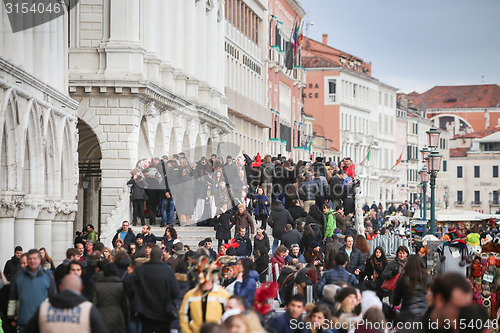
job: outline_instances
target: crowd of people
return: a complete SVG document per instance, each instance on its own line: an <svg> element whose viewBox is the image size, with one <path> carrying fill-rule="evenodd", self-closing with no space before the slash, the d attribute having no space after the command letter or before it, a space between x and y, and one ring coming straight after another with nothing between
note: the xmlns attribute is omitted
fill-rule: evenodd
<svg viewBox="0 0 500 333"><path fill-rule="evenodd" d="M383 223L385 214L414 214L413 206L406 202L385 211L381 205L363 206L365 233L359 235L353 226L354 198L359 182L355 177L355 167L349 157L336 164L324 163L319 157L314 163L300 161L296 164L279 156L252 159L246 154L234 160L228 155L225 165L215 154L209 160L203 157L193 166L182 153L174 157L139 161L129 181L134 214L132 224L125 220L114 236L111 249L99 242L98 234L90 224L75 238L74 247L67 249L65 261L56 266L45 248L29 250L26 254L20 246L15 248L14 255L5 265L0 296L4 332L64 332L72 330L91 332L278 332L366 332L375 326L375 331L387 332L394 328L411 331L447 330L446 321L488 319L483 308L472 305L472 290L466 278L456 274L447 274L432 281L421 256L411 254L406 246L398 247L396 258L387 258L382 247L376 247L371 254L367 240L390 232L391 227ZM191 217L213 227L217 245L208 237L192 249L183 243L174 226L175 212L181 225L189 225ZM165 230L163 235L155 235L150 231L158 215ZM132 232L139 218L142 225L140 233Z"/></svg>

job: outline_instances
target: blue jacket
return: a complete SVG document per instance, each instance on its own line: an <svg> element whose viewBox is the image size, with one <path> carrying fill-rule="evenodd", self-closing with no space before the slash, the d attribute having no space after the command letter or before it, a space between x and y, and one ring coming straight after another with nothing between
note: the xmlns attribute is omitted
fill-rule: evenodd
<svg viewBox="0 0 500 333"><path fill-rule="evenodd" d="M234 295L238 295L244 297L247 303L247 308L251 308L252 303L256 289L259 279L259 275L256 270L251 270L246 278L242 282L236 281L234 288Z"/></svg>
<svg viewBox="0 0 500 333"><path fill-rule="evenodd" d="M280 315L276 317L271 320L268 326L269 331L275 333L293 333L291 332L302 333L306 331L302 328L304 324L297 324L303 321L302 320L298 320L291 323L292 318L287 310L285 313Z"/></svg>
<svg viewBox="0 0 500 333"><path fill-rule="evenodd" d="M236 256L242 257L251 256L252 254L252 243L249 237L247 236L242 237L240 234L236 234L235 240L239 245L239 247L236 247Z"/></svg>
<svg viewBox="0 0 500 333"><path fill-rule="evenodd" d="M46 271L40 266L38 270L34 272L32 272L27 268L19 272L14 279L10 291L9 300L9 316L12 315L10 310L14 308L17 301L19 301L19 304L17 308L18 325L26 325L37 310L41 303L47 299L47 298L56 294L56 286L54 278L51 273Z"/></svg>
<svg viewBox="0 0 500 333"><path fill-rule="evenodd" d="M303 255L304 254L299 253L298 257L294 257L291 253L285 258L285 263L288 264L294 259L298 259L299 261L299 263L306 263L306 261Z"/></svg>
<svg viewBox="0 0 500 333"><path fill-rule="evenodd" d="M359 283L354 275L346 271L344 267L337 264L333 269L326 271L318 282L315 288L316 295L321 299L323 295L323 290L324 286L328 284L332 284L336 282L341 281L347 282L349 286L353 286Z"/></svg>

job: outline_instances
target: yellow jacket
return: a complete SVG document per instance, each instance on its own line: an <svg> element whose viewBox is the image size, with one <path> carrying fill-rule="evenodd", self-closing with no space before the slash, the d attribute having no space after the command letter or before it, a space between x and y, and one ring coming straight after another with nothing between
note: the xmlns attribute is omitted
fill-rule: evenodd
<svg viewBox="0 0 500 333"><path fill-rule="evenodd" d="M205 317L204 319L202 308L202 301L204 294L202 290L198 287L190 290L185 294L182 304L179 310L179 316L180 326L183 333L199 333L201 327L204 322L212 322L219 323L222 316L225 310L226 303L230 295L226 290L215 284L213 288L208 294L206 300L207 304Z"/></svg>

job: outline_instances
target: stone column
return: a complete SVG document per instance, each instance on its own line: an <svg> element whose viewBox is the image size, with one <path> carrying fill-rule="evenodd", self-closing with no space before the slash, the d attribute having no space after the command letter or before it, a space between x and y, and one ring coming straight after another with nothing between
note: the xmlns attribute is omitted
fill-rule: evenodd
<svg viewBox="0 0 500 333"><path fill-rule="evenodd" d="M50 255L53 256L52 241L52 224L56 213L55 204L54 202L43 204L38 216L35 221L35 248L45 247Z"/></svg>
<svg viewBox="0 0 500 333"><path fill-rule="evenodd" d="M171 145L171 149L170 153L173 154L181 152L183 147L182 148L183 143L184 135L186 128L186 121L184 117L180 116L175 118L175 121L173 125L173 129L176 137L170 138Z"/></svg>
<svg viewBox="0 0 500 333"><path fill-rule="evenodd" d="M35 220L39 213L41 206L39 202L32 201L28 201L26 206L22 209L20 209L18 214L15 220L14 227L14 240L16 244L21 246L27 250L34 248L35 244Z"/></svg>
<svg viewBox="0 0 500 333"><path fill-rule="evenodd" d="M54 217L54 220L52 224L52 230L51 234L52 238L52 257L56 265L62 262L65 258L65 253L68 248L73 247L73 228L74 220L77 208L76 204L71 204L65 203L57 206L57 212Z"/></svg>
<svg viewBox="0 0 500 333"><path fill-rule="evenodd" d="M15 216L19 209L23 207L23 201L22 197L15 198L11 197L2 197L0 200L0 233L2 240L0 243L0 263L1 267L4 267L5 263L12 255L14 251L15 246L20 245L15 243L15 229L14 225L15 221Z"/></svg>

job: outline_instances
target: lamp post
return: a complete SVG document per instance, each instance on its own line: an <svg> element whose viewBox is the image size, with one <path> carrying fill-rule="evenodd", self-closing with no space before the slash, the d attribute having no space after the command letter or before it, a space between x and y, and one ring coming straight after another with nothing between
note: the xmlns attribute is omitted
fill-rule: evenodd
<svg viewBox="0 0 500 333"><path fill-rule="evenodd" d="M423 212L423 220L427 222L427 213L426 192L427 184L429 180L429 175L427 171L425 164L419 172L420 180L422 186L423 198L422 202L423 208L422 206ZM427 235L427 225L426 225L423 231L423 236Z"/></svg>
<svg viewBox="0 0 500 333"><path fill-rule="evenodd" d="M430 232L433 236L436 234L435 203L435 193L436 181L437 173L440 171L441 163L443 155L439 154L437 148L439 144L439 139L441 132L433 125L427 133L428 145L431 151L427 156L426 162L427 170L430 176L431 200L431 207Z"/></svg>

